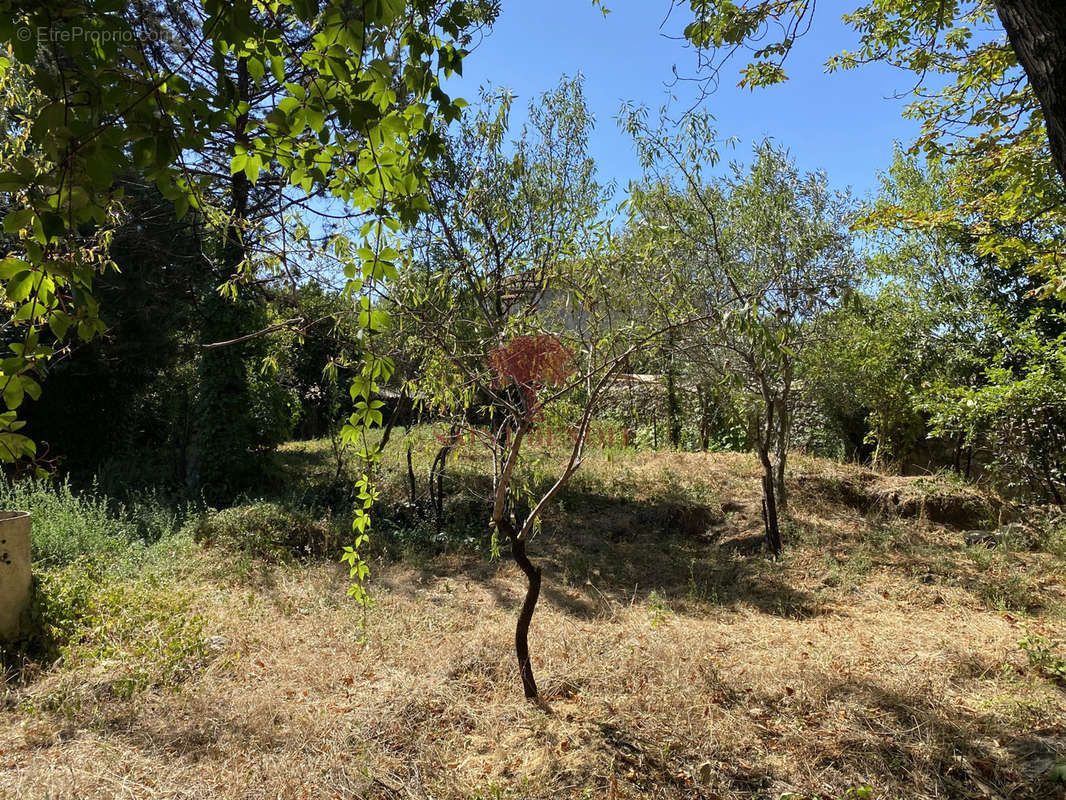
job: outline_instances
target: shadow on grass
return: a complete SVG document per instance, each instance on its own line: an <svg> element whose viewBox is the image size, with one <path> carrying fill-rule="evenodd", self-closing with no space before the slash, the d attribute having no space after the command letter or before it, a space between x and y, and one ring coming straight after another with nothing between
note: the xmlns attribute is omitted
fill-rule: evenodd
<svg viewBox="0 0 1066 800"><path fill-rule="evenodd" d="M728 607L748 605L768 614L790 618L806 618L822 613L815 596L787 584L782 569L762 552L761 523L738 512L724 514L720 506L681 501L640 502L615 499L592 494L569 493L546 515L542 529L529 543L530 558L543 569L542 598L569 614L588 620L609 612L612 606L647 600L652 594L678 612L705 613L709 606ZM428 555L413 560L422 580L463 577L483 583L501 605L516 606L526 585L520 579L511 587L501 586L497 569L484 557L455 550L447 556ZM506 547L501 545L501 560L511 560ZM463 513L470 519L481 516L466 508ZM727 506L739 510L745 507L735 503ZM487 504L481 518L489 519Z"/></svg>
<svg viewBox="0 0 1066 800"><path fill-rule="evenodd" d="M831 769L844 774L881 774L922 784L923 796L956 798L985 797L1009 797L1015 800L1049 800L1066 797L1066 786L1052 784L1047 771L1066 754L1066 725L1049 730L1019 733L991 715L948 706L948 700L922 695L920 691L895 688L870 679L850 679L829 686L821 703L842 704L853 717L853 733L842 737L838 747L812 754L811 769Z"/></svg>

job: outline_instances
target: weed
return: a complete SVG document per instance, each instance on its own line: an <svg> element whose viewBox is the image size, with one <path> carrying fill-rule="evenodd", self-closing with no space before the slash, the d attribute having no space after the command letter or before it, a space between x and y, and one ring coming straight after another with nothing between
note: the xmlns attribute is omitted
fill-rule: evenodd
<svg viewBox="0 0 1066 800"><path fill-rule="evenodd" d="M1066 559L1066 517L1058 516L1054 518L1045 520L1037 526L1037 534L1033 543L1035 549L1042 550L1061 559Z"/></svg>
<svg viewBox="0 0 1066 800"><path fill-rule="evenodd" d="M176 687L205 663L207 651L203 633L204 619L188 614L192 596L169 587L153 575L133 581L108 580L76 566L43 575L38 584L32 611L41 637L38 655L61 658L67 680L60 681L48 692L23 703L23 711L42 710L74 715L86 701L97 701L103 696L127 699L145 689L162 686Z"/></svg>
<svg viewBox="0 0 1066 800"><path fill-rule="evenodd" d="M988 571L997 561L997 553L995 550L981 546L976 547L968 547L966 551L968 555L978 569L984 572Z"/></svg>
<svg viewBox="0 0 1066 800"><path fill-rule="evenodd" d="M713 603L718 603L718 598L717 587L712 586L710 594L707 593L706 580L697 579L696 572L699 560L692 557L689 561L688 590L688 598L689 602L695 604L709 601Z"/></svg>
<svg viewBox="0 0 1066 800"><path fill-rule="evenodd" d="M17 655L47 663L54 661L90 616L93 592L101 580L100 569L93 562L86 560L57 569L39 571L35 574L30 604L22 618L20 628L24 633L5 656L5 662L12 663Z"/></svg>
<svg viewBox="0 0 1066 800"><path fill-rule="evenodd" d="M1048 780L1054 783L1059 783L1066 784L1066 758L1059 758L1047 773Z"/></svg>
<svg viewBox="0 0 1066 800"><path fill-rule="evenodd" d="M989 607L999 611L1027 613L1033 607L1034 599L1037 595L1029 578L1015 571L998 571L990 573L988 578L980 584L979 593Z"/></svg>
<svg viewBox="0 0 1066 800"><path fill-rule="evenodd" d="M780 800L873 800L874 796L874 789L868 785L850 786L843 795L839 795L835 797L819 795L805 795L790 793L781 794Z"/></svg>
<svg viewBox="0 0 1066 800"><path fill-rule="evenodd" d="M1029 665L1042 675L1059 684L1066 685L1066 657L1059 654L1059 643L1049 641L1044 637L1038 634L1027 632L1025 636L1018 641L1018 646L1026 652Z"/></svg>
<svg viewBox="0 0 1066 800"><path fill-rule="evenodd" d="M339 538L331 519L316 519L309 513L290 509L277 503L259 501L205 514L196 525L194 533L195 539L208 545L222 545L250 559L262 559L269 562L285 564L299 558L332 554L339 548Z"/></svg>
<svg viewBox="0 0 1066 800"><path fill-rule="evenodd" d="M58 484L43 480L26 480L17 482L0 481L0 503L4 508L26 510L32 513L32 559L36 568L52 568L90 560L106 565L108 569L134 569L151 559L153 545L163 544L163 551L172 545L189 513L189 508L170 509L154 494L141 495L127 504L115 504L96 490L77 494L66 481Z"/></svg>
<svg viewBox="0 0 1066 800"><path fill-rule="evenodd" d="M652 591L648 597L648 615L650 623L652 627L657 627L666 622L670 609L664 600L656 591Z"/></svg>

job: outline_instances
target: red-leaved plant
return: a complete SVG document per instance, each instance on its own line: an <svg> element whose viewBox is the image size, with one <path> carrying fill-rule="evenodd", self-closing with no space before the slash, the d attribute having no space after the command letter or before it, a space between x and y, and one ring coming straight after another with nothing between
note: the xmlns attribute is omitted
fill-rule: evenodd
<svg viewBox="0 0 1066 800"><path fill-rule="evenodd" d="M508 344L495 348L489 355L490 366L501 380L513 382L522 392L526 413L531 416L539 409L537 391L545 385L560 385L575 372L573 353L553 334L516 336Z"/></svg>

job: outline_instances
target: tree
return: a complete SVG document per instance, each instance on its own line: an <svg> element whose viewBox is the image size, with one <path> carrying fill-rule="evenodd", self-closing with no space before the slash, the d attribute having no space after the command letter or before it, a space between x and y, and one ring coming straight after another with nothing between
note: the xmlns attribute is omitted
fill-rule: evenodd
<svg viewBox="0 0 1066 800"><path fill-rule="evenodd" d="M90 341L71 345L49 362L46 391L26 412L29 436L48 445L48 455L77 478L97 474L105 491L112 488L106 481L117 472L123 481L140 480L178 487L185 485L196 401L199 315L203 295L214 290L204 265L203 230L195 214L176 221L172 205L153 188L133 178L125 180L121 218L108 250L117 267L94 279L96 297L107 310L107 331ZM125 470L125 461L135 461L137 470Z"/></svg>
<svg viewBox="0 0 1066 800"><path fill-rule="evenodd" d="M1051 149L1059 175L1066 183L1066 8L1052 3L1043 3L1038 0L994 0L998 15L1006 30L1012 47L1041 105Z"/></svg>
<svg viewBox="0 0 1066 800"><path fill-rule="evenodd" d="M765 142L757 147L749 170L734 163L729 179L714 181L703 174L717 159L715 135L708 116L693 115L673 138L647 124L646 112L639 109L626 112L622 122L634 136L648 174L648 187L633 190L630 221L631 253L646 262L646 276L670 275L667 292L658 291L657 313L665 320L683 321L681 346L693 383L706 385L724 380L745 397L750 416L750 436L763 469L763 489L768 547L776 554L781 548L777 514L787 512L786 465L795 405L796 362L810 346L817 318L832 307L854 282L857 265L847 230L849 198L829 192L824 174L800 175L786 153Z"/></svg>
<svg viewBox="0 0 1066 800"><path fill-rule="evenodd" d="M919 0L876 0L843 17L861 34L862 50L828 61L830 68L850 67L873 60L884 60L911 70L919 76L918 94L929 72L968 74L985 90L997 75L1018 66L1025 72L1046 123L1053 157L1062 180L1066 181L1066 9L1036 0L985 0L930 3ZM725 63L743 48L752 52L752 60L741 67L739 86L765 86L788 80L784 65L794 45L813 26L816 4L810 0L762 0L742 5L715 0L690 0L693 21L685 27L684 35L698 50L697 69L705 74L704 87L716 82ZM982 99L990 105L1031 102L1006 96L1019 88L1017 80L1008 80ZM1009 39L1009 49L987 37L989 31L976 26L991 23L997 17ZM965 88L960 86L938 93L942 98ZM979 34L975 49L969 49L975 32ZM976 90L969 96L976 102L982 94ZM942 118L929 121L933 127L946 121ZM968 89L978 89L970 79ZM990 56L1000 63L992 66Z"/></svg>
<svg viewBox="0 0 1066 800"><path fill-rule="evenodd" d="M965 165L948 166L935 157L920 159L897 148L891 168L881 176L881 193L855 220L856 229L865 233L864 244L868 254L862 285L822 321L816 358L812 358L803 376L817 405L838 434L850 439L845 445L853 456L865 452L878 468L906 468L925 446L928 431L927 415L921 408L927 385L935 381L966 381L978 371L982 359L991 355L983 344L992 307L991 295L1008 287L987 273L998 261L975 252L971 224L960 210L960 182ZM956 441L952 465L961 469L963 442ZM1040 284L1031 278L1029 290Z"/></svg>
<svg viewBox="0 0 1066 800"><path fill-rule="evenodd" d="M936 435L958 437L968 448L984 451L994 481L1012 495L1038 500L1049 498L1060 506L1066 504L1066 402L1063 398L1062 386L1066 380L1066 334L1049 339L1040 332L1039 313L1019 327L1000 316L993 334L1001 348L986 364L974 384L961 386L945 381L933 385L924 397L924 410L930 413L931 432ZM1059 313L1058 323L1065 321Z"/></svg>
<svg viewBox="0 0 1066 800"><path fill-rule="evenodd" d="M449 138L445 154L427 179L433 207L414 239L415 261L391 295L400 322L396 334L404 343L395 353L410 375L419 375L438 395L435 407L445 406L462 416L481 400L450 380L453 364L428 360L424 354L439 351L423 349L423 335L437 332L434 316L456 305L450 335L454 337L453 352L467 352L473 361L484 358L484 330L500 332L512 316L526 314L542 302L558 264L588 244L589 228L599 213L605 197L585 148L592 121L582 96L581 79L563 79L557 89L529 106L530 126L513 144L513 154L506 141L512 98L506 92L484 93L482 107ZM445 441L433 461L430 483L438 530L441 523L443 497L439 489L452 445ZM418 386L410 386L412 397L422 393ZM456 396L438 396L456 389Z"/></svg>
<svg viewBox="0 0 1066 800"><path fill-rule="evenodd" d="M397 334L402 338L412 372L408 387L439 415L449 433L445 448L456 434L466 433L491 461L493 479L485 513L497 540L505 542L527 580L526 595L516 625L515 650L525 697L539 696L529 655L528 634L543 575L526 551L544 511L582 464L592 418L613 373L633 347L624 342L625 325L608 326L611 308L601 300L606 278L600 253L605 224L599 217L604 196L585 148L591 121L578 80L565 79L530 109L530 126L510 149L506 145L508 96L486 97L486 106L462 124L438 170L429 179L432 208L415 240L418 262L391 297L398 316ZM531 435L543 423L568 432L556 473L546 485L522 475Z"/></svg>
<svg viewBox="0 0 1066 800"><path fill-rule="evenodd" d="M887 63L914 75L913 101L904 114L922 122L922 133L914 147L969 166L968 214L980 216L987 225L975 229L977 250L1013 262L1024 247L1051 292L1066 293L1061 237L1045 238L1038 245L1003 234L1002 226L1030 225L1061 231L1066 220L1066 141L1063 137L1066 66L1066 12L1057 4L1018 0L926 2L922 0L875 0L843 17L859 36L859 47L828 59L828 70L853 69L874 61ZM693 17L684 34L698 52L697 70L709 91L729 59L745 48L752 52L751 60L740 68L740 86L763 86L788 80L784 64L794 44L812 25L816 4L807 0L765 0L743 5L713 0L690 0ZM1001 18L1008 28L1009 42L997 23Z"/></svg>
<svg viewBox="0 0 1066 800"><path fill-rule="evenodd" d="M2 272L16 322L26 334L21 354L3 365L4 382L34 390L30 373L53 352L40 338L47 327L62 341L72 331L87 339L100 330L90 292L93 272L107 267L106 247L90 248L76 237L86 230L105 233L119 175L141 168L182 216L191 208L209 212L200 181L192 179L198 152L219 141L220 131L232 131L231 177L233 208L239 210L247 187L255 184L265 163L276 163L286 184L310 193L321 190L343 201L357 216L398 227L419 208L418 176L423 160L440 146L435 121L455 119L460 109L439 87L437 75L458 68L464 53L460 39L481 9L462 2L441 7L429 2L371 4L354 15L345 3L296 2L273 5L206 3L202 16L168 27L167 14L188 15L188 6L154 5L144 17L128 6L94 0L52 0L43 4L4 3L0 38L14 54L0 63L6 86L14 87L18 105L10 128L19 147L9 147L0 186L10 207L3 228L15 238ZM181 72L197 57L228 65L214 86L189 80ZM250 89L298 72L302 80L281 86L267 105L254 105ZM378 279L383 270L376 255L363 259L368 280ZM365 230L371 250L383 240L386 228L372 225ZM237 225L220 220L231 248L237 247ZM63 35L75 19L85 36ZM9 408L18 408L11 388Z"/></svg>
<svg viewBox="0 0 1066 800"><path fill-rule="evenodd" d="M301 438L320 438L333 430L342 408L350 405L347 393L339 384L337 372L341 365L357 362L359 349L351 299L341 296L340 292L311 279L294 291L280 291L271 299L278 324L296 320L274 335L280 339L273 351L280 381L294 391L300 399L301 409L296 435Z"/></svg>
<svg viewBox="0 0 1066 800"><path fill-rule="evenodd" d="M868 409L869 436L877 443L878 453L900 461L927 438L935 441L927 456L934 464L944 459L936 440L951 445L951 467L970 478L972 465L985 466L992 481L1011 494L1062 501L1063 425L1056 387L1062 376L1062 338L1066 330L1061 300L1039 297L1040 279L1030 273L1030 249L1018 248L1015 261L979 251L973 228L987 223L966 213L969 167L965 164L946 165L934 158L923 161L897 151L893 167L883 178L881 195L867 212L863 225L871 230L876 255L866 293L834 318L834 335L823 349L814 378L825 396L840 395L847 385ZM1018 240L1039 240L1050 232L1029 224L1008 225L1000 221L1002 234ZM862 314L863 307L877 309L876 321Z"/></svg>
<svg viewBox="0 0 1066 800"><path fill-rule="evenodd" d="M34 453L34 442L17 432L22 396L40 394L37 376L70 333L87 341L103 329L91 291L94 275L108 268L107 231L117 190L116 177L138 168L174 206L179 219L191 210L205 214L221 237L227 267L246 255L242 211L266 164L276 165L281 185L332 198L355 229L354 247L341 257L349 294L359 296L358 324L368 340L387 323L386 316L371 308L376 286L395 273L395 238L428 207L422 183L424 165L441 152L441 128L459 117L462 105L442 91L441 78L461 69L470 28L493 19L499 8L492 2L397 0L352 5L344 0L286 0L235 4L210 0L199 6L160 2L130 6L108 0L5 0L0 3L0 41L12 54L0 60L0 80L16 89L20 114L10 127L16 133L0 167L0 188L9 209L2 226L12 237L0 266L13 326L23 333L13 355L0 362L0 380L8 411L0 416L0 457L9 460ZM348 441L363 440L359 453L371 461L377 456L363 434L381 419L371 403L379 382L391 374L391 365L367 347L352 390L357 402L347 430ZM221 211L209 202L193 172L199 151L222 139L224 130L234 134L228 170L230 201ZM355 514L356 545L347 550L358 598L367 568L357 552L369 526L374 493L366 474L358 483L362 505ZM199 57L217 66L214 85L186 79L183 68ZM274 82L280 88L256 105L251 89Z"/></svg>

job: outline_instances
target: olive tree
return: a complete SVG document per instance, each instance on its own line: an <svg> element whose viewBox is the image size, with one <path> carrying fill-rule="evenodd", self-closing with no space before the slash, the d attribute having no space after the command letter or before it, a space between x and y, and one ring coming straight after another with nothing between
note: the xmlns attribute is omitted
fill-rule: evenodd
<svg viewBox="0 0 1066 800"><path fill-rule="evenodd" d="M706 177L706 170L717 162L717 143L708 116L692 115L673 138L651 128L643 111L629 109L623 123L634 136L647 170L647 185L633 190L629 228L636 255L649 265L644 274L672 276L657 307L665 322L687 320L678 343L694 383L713 375L730 383L749 411L751 439L763 469L763 495L768 547L776 554L781 546L777 516L787 511L786 464L797 397L796 368L817 331L814 321L837 302L855 281L858 262L847 227L851 204L847 196L830 190L824 173L800 173L786 152L765 141L755 147L750 168L734 163L725 178Z"/></svg>

